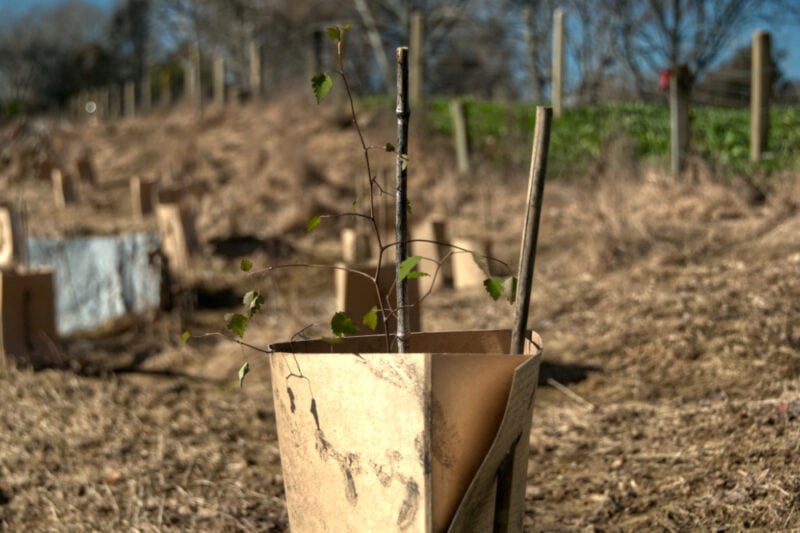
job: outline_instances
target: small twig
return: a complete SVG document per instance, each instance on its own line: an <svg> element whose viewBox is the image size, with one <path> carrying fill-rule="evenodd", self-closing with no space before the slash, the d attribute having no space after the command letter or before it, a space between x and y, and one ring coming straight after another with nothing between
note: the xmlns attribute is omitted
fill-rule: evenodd
<svg viewBox="0 0 800 533"><path fill-rule="evenodd" d="M582 404L589 409L594 411L598 409L597 405L590 402L554 379L552 378L547 378L546 383L553 387L560 392L564 394L578 403Z"/></svg>
<svg viewBox="0 0 800 533"><path fill-rule="evenodd" d="M243 341L243 340L232 337L222 332L209 332L197 336L194 338L201 338L215 336L220 336L235 343L239 344L243 346L268 355L275 352L272 350L260 348L256 346Z"/></svg>

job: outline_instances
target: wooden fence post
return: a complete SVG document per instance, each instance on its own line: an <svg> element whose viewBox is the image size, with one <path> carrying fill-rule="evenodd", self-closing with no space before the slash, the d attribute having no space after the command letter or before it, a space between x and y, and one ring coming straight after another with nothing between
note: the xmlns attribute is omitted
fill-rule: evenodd
<svg viewBox="0 0 800 533"><path fill-rule="evenodd" d="M136 112L135 89L135 83L131 80L127 80L124 84L123 94L124 92L123 100L124 118L131 118L135 116Z"/></svg>
<svg viewBox="0 0 800 533"><path fill-rule="evenodd" d="M689 107L691 87L691 74L686 64L672 67L670 74L670 116L671 138L671 173L674 178L679 178L685 167L688 152L690 135L689 118Z"/></svg>
<svg viewBox="0 0 800 533"><path fill-rule="evenodd" d="M772 76L770 61L771 38L769 33L764 31L757 31L753 35L752 48L751 73L750 147L750 160L754 162L760 161L763 152L767 150L768 144L769 120L769 106Z"/></svg>
<svg viewBox="0 0 800 533"><path fill-rule="evenodd" d="M166 109L170 107L172 103L172 85L170 72L166 70L161 70L159 77L159 106L164 109Z"/></svg>
<svg viewBox="0 0 800 533"><path fill-rule="evenodd" d="M252 98L257 99L261 98L263 89L262 80L262 67L261 48L255 40L251 40L249 43L248 51L249 59L249 86Z"/></svg>
<svg viewBox="0 0 800 533"><path fill-rule="evenodd" d="M453 136L456 154L458 172L463 175L468 174L470 170L469 149L467 129L465 111L463 102L459 99L455 99L450 101L450 111L453 128Z"/></svg>
<svg viewBox="0 0 800 533"><path fill-rule="evenodd" d="M202 94L200 73L201 65L201 61L199 45L195 44L190 48L190 57L186 67L185 80L185 95L197 112L202 108Z"/></svg>
<svg viewBox="0 0 800 533"><path fill-rule="evenodd" d="M213 63L213 99L215 104L221 107L225 102L225 62L223 56L215 56Z"/></svg>
<svg viewBox="0 0 800 533"><path fill-rule="evenodd" d="M140 83L140 92L141 96L140 107L141 114L146 114L150 112L152 105L152 95L151 80L149 72L145 72Z"/></svg>
<svg viewBox="0 0 800 533"><path fill-rule="evenodd" d="M564 77L564 11L560 8L554 9L553 20L553 30L552 83L551 87L553 111L554 117L559 117L563 109Z"/></svg>
<svg viewBox="0 0 800 533"><path fill-rule="evenodd" d="M412 105L417 104L422 101L423 95L424 70L423 63L423 24L422 13L419 11L413 11L410 18L409 39L409 100Z"/></svg>
<svg viewBox="0 0 800 533"><path fill-rule="evenodd" d="M121 87L117 84L112 84L109 89L109 106L108 119L113 120L118 119L120 115L122 101L121 96Z"/></svg>

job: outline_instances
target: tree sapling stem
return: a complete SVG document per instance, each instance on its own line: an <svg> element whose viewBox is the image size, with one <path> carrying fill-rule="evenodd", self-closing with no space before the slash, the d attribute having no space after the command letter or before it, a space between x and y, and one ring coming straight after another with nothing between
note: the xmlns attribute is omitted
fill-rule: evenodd
<svg viewBox="0 0 800 533"><path fill-rule="evenodd" d="M406 353L408 349L408 321L407 280L400 277L400 268L407 255L408 234L407 227L407 175L408 153L407 149L408 133L408 125L410 113L408 98L408 47L398 47L396 51L397 65L397 104L396 108L397 124L396 171L396 207L395 211L396 233L397 319L397 339L398 353Z"/></svg>

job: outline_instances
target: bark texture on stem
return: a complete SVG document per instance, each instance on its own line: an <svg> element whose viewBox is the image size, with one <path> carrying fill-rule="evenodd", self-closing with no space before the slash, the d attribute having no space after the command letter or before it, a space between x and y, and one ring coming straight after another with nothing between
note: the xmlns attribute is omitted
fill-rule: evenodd
<svg viewBox="0 0 800 533"><path fill-rule="evenodd" d="M410 112L408 100L408 47L399 47L396 52L397 64L397 102L396 106L397 126L396 169L396 243L397 309L397 333L398 353L405 353L408 349L408 338L409 334L408 323L407 281L399 279L400 264L407 258L407 243L408 239L407 222L407 171L408 157L407 153L408 125Z"/></svg>

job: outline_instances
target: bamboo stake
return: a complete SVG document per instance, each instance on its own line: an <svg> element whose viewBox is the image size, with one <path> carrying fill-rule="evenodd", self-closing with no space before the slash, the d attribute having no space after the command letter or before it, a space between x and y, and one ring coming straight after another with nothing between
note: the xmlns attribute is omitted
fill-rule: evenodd
<svg viewBox="0 0 800 533"><path fill-rule="evenodd" d="M528 202L522 240L516 296L516 306L510 351L511 355L523 353L524 341L526 334L533 279L533 274L546 171L553 109L539 106L536 109L536 123L533 142L531 167L529 177Z"/></svg>
<svg viewBox="0 0 800 533"><path fill-rule="evenodd" d="M396 151L396 207L395 211L396 229L396 243L397 315L397 331L398 353L406 353L408 349L408 333L407 280L400 280L400 266L407 256L407 169L408 157L407 153L408 125L410 111L408 101L408 47L398 47L396 52L397 64L397 100L396 109L398 137Z"/></svg>

